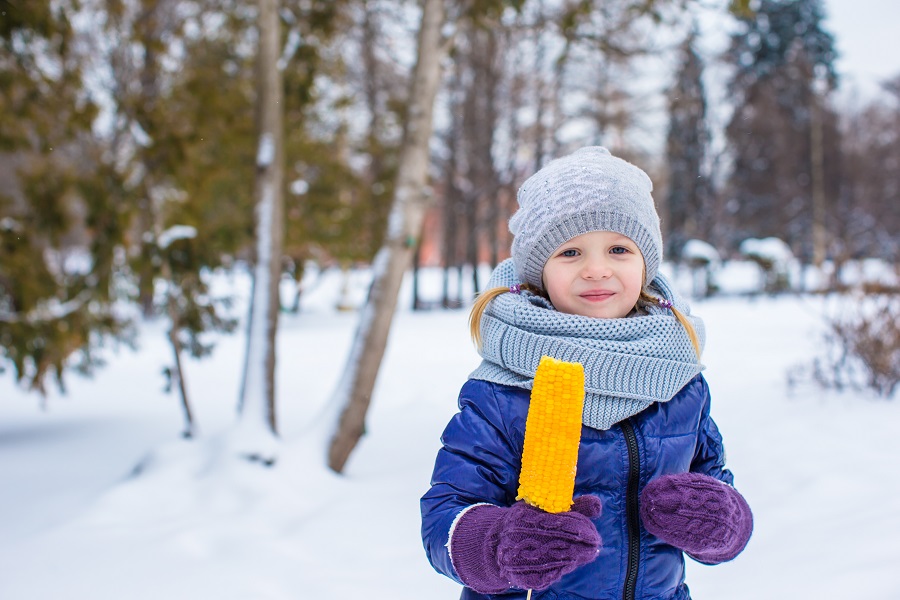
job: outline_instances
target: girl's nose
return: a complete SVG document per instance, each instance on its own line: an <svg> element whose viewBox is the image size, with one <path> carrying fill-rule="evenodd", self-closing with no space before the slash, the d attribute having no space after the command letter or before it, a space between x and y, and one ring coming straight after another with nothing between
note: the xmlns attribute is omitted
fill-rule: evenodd
<svg viewBox="0 0 900 600"><path fill-rule="evenodd" d="M612 271L608 262L599 258L586 261L582 273L582 278L590 280L610 278Z"/></svg>

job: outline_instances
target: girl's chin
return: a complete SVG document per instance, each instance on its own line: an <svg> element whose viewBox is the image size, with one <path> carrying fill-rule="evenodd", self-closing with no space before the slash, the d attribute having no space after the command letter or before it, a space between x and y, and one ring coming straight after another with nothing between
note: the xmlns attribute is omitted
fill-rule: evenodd
<svg viewBox="0 0 900 600"><path fill-rule="evenodd" d="M615 318L621 318L627 316L629 311L623 311L618 307L611 304L591 303L582 303L576 310L564 311L582 316L594 318L604 318L608 319Z"/></svg>

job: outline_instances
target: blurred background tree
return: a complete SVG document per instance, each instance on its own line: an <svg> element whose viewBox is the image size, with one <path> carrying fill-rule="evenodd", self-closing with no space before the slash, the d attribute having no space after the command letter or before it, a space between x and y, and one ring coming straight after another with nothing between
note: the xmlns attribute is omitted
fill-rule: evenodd
<svg viewBox="0 0 900 600"><path fill-rule="evenodd" d="M728 184L728 206L731 217L731 244L750 237L778 237L786 241L803 261L821 263L825 255L823 232L827 227L827 212L832 211L838 195L837 160L835 149L839 148L836 117L827 100L838 83L834 63L836 56L833 36L823 28L824 11L821 0L760 0L752 11L738 17L742 26L734 35L725 59L735 68L728 90L736 105L726 129L733 165Z"/></svg>
<svg viewBox="0 0 900 600"><path fill-rule="evenodd" d="M99 363L95 350L106 338L126 335L126 320L112 308L121 291L112 277L122 261L125 220L121 205L124 184L92 127L100 112L97 101L85 78L90 53L72 23L78 13L78 2L4 4L0 27L0 346L17 379L35 390L45 392L47 375L54 375L61 387L66 366L88 373Z"/></svg>
<svg viewBox="0 0 900 600"><path fill-rule="evenodd" d="M416 236L415 264L444 269L442 298L414 301L418 308L463 306L482 285L478 269L506 258L510 240L506 227L520 182L550 159L584 144L601 144L644 167L654 179L671 259L690 238L711 244L724 261L736 256L746 239L779 237L805 265L820 265L839 283L841 265L870 256L896 263L900 249L900 189L900 72L877 94L849 103L838 98L835 39L825 26L822 0L744 0L703 7L731 25L730 45L720 57L702 49L702 36L693 26L701 7L685 0L449 2L445 35L452 40L435 104L434 134L428 146L427 212ZM214 272L247 272L254 256L254 189L257 143L257 2L249 0L66 0L50 3L0 0L0 345L10 374L38 390L70 368L88 372L98 364L103 341L130 339L129 318L166 318L174 351L207 356L217 332L231 330L234 316L209 287ZM283 274L296 291L283 299L285 310L300 310L305 270L369 266L385 238L403 144L421 3L404 0L342 0L331 2L281 1L277 10L283 50L277 64L283 80L284 189ZM727 86L726 96L712 104L710 88Z"/></svg>
<svg viewBox="0 0 900 600"><path fill-rule="evenodd" d="M666 256L680 261L683 246L691 239L714 240L714 226L716 218L715 196L710 175L710 151L711 135L707 118L707 99L703 80L704 64L696 49L698 33L695 22L679 49L678 68L668 102L669 121L666 144L666 161L668 169L667 194L661 210L661 220L664 227L663 235L667 248Z"/></svg>

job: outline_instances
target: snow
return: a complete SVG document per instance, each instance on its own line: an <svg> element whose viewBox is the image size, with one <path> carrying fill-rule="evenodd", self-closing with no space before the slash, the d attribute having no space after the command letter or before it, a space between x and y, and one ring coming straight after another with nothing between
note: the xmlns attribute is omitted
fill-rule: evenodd
<svg viewBox="0 0 900 600"><path fill-rule="evenodd" d="M153 141L149 134L143 129L137 120L131 120L129 126L129 128L135 142L142 147L152 147Z"/></svg>
<svg viewBox="0 0 900 600"><path fill-rule="evenodd" d="M359 311L357 330L353 337L353 341L347 354L346 364L323 417L326 424L330 424L329 437L336 433L339 420L338 416L350 400L352 392L352 387L360 375L361 359L366 342L370 335L375 324L377 315L375 304L371 302L362 302ZM387 273L390 261L390 248L382 247L374 258L371 270L371 279L382 281ZM341 294L340 306L347 306L346 298L348 293L348 280L345 275L345 286ZM368 284L366 288L372 287Z"/></svg>
<svg viewBox="0 0 900 600"><path fill-rule="evenodd" d="M886 286L894 286L898 284L898 276L900 276L900 270L895 266L887 264L883 261L872 259L865 259L858 261L853 261L849 262L842 267L841 274L841 282L847 284L851 284L855 281L864 281L875 284L880 284Z"/></svg>
<svg viewBox="0 0 900 600"><path fill-rule="evenodd" d="M0 229L9 232L17 232L22 230L22 226L19 222L14 219L10 217L5 217L0 220Z"/></svg>
<svg viewBox="0 0 900 600"><path fill-rule="evenodd" d="M181 416L177 395L164 395L161 368L170 361L164 321L142 324L139 351L106 349L108 365L92 379L69 376L67 397L52 392L44 402L16 387L8 371L0 380L0 599L39 600L46 598L280 600L300 598L456 598L460 586L430 569L420 542L418 499L426 491L441 431L454 411L457 391L478 361L468 336L466 311L411 312L407 279L368 418L367 432L341 477L325 469L325 439L332 425L327 403L339 381L360 315L333 309L341 274L332 270L304 295L302 313L280 316L277 382L281 436L278 461L269 468L236 457L233 432L245 336L222 336L211 358L185 362L200 435L195 440L180 440ZM721 296L693 304L707 324L706 374L713 393L713 412L727 443L730 467L755 513L755 533L746 551L732 563L709 568L689 561L688 580L695 599L899 598L900 480L892 475L900 452L900 404L863 393L826 392L803 380L788 386L786 372L817 355L828 298L786 295L756 297ZM755 278L754 269L724 265L722 281L747 288ZM215 285L232 290L245 303L250 291L246 276L218 277ZM430 288L441 279L434 273L424 273Z"/></svg>
<svg viewBox="0 0 900 600"><path fill-rule="evenodd" d="M294 195L301 196L307 193L309 189L309 183L302 179L297 179L292 181L290 185L290 192Z"/></svg>
<svg viewBox="0 0 900 600"><path fill-rule="evenodd" d="M279 71L284 71L292 58L302 43L302 38L298 30L293 27L288 33L281 55L278 60L277 67ZM290 11L283 11L281 15L290 14Z"/></svg>
<svg viewBox="0 0 900 600"><path fill-rule="evenodd" d="M173 225L161 233L156 241L159 248L164 249L166 248L175 241L183 239L191 239L196 237L198 231L193 226L183 225Z"/></svg>
<svg viewBox="0 0 900 600"><path fill-rule="evenodd" d="M267 380L267 361L271 351L268 333L270 317L270 295L272 244L272 223L275 206L275 192L271 181L265 181L263 185L261 198L257 206L256 245L256 259L252 289L252 298L245 359L246 377L241 386L241 418L233 433L233 441L241 447L240 454L264 457L264 461L273 459L277 453L268 425L269 405L269 386Z"/></svg>
<svg viewBox="0 0 900 600"><path fill-rule="evenodd" d="M794 256L788 244L779 238L770 237L762 239L749 238L741 242L739 249L740 253L748 257L757 257L761 259L766 260L774 265L783 269L788 267L794 260Z"/></svg>
<svg viewBox="0 0 900 600"><path fill-rule="evenodd" d="M47 322L67 316L82 308L90 297L90 291L83 291L68 301L63 302L56 298L51 298L41 301L34 308L24 315L0 309L0 322L13 323L34 323Z"/></svg>
<svg viewBox="0 0 900 600"><path fill-rule="evenodd" d="M682 257L687 260L691 260L712 265L717 265L722 261L718 251L710 244L701 240L695 239L690 239L684 245L682 252Z"/></svg>
<svg viewBox="0 0 900 600"><path fill-rule="evenodd" d="M275 156L275 142L272 133L268 132L264 132L260 138L256 160L256 164L259 169L265 168L272 164Z"/></svg>
<svg viewBox="0 0 900 600"><path fill-rule="evenodd" d="M44 261L47 268L57 279L61 280L69 276L87 275L93 270L94 262L88 247L72 246L61 249L49 247L44 249Z"/></svg>

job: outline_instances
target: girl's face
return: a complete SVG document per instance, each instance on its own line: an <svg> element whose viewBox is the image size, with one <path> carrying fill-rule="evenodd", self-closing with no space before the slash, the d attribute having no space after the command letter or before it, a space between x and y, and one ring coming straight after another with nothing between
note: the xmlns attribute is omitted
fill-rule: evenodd
<svg viewBox="0 0 900 600"><path fill-rule="evenodd" d="M606 231L595 231L576 236L560 246L552 253L543 270L543 284L553 305L559 312L597 318L619 318L627 316L637 303L643 285L644 260L637 246L630 238L618 233Z"/></svg>

